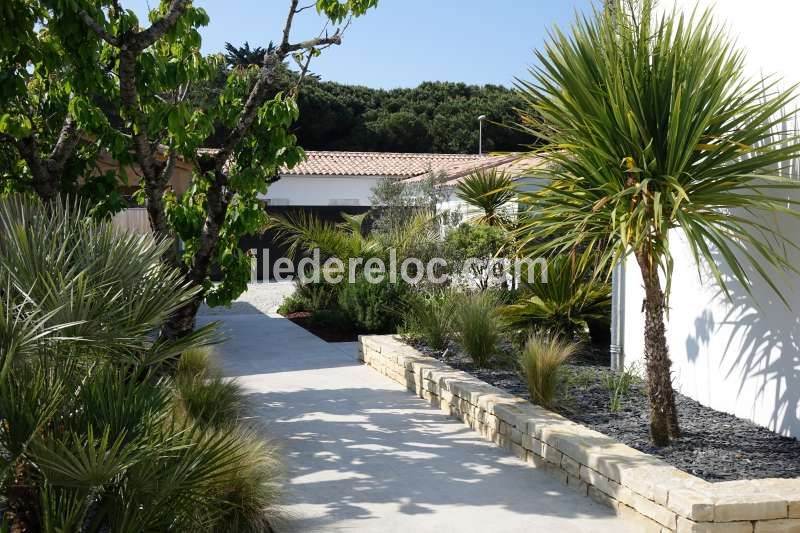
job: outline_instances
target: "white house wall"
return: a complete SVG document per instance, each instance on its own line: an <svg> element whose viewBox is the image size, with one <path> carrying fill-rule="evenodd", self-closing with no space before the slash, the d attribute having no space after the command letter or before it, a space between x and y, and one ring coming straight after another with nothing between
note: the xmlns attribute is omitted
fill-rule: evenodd
<svg viewBox="0 0 800 533"><path fill-rule="evenodd" d="M788 303L788 307L749 264L746 269L750 275L749 292L731 278L730 271L718 261L731 296L730 300L723 294L705 265L699 270L681 233L673 232L670 248L675 262L667 325L667 337L677 390L712 408L746 418L780 433L800 437L800 302L800 277L773 272L770 276ZM625 285L624 351L626 365L635 362L643 369L643 343L644 319L642 308L644 293L638 266L632 257L626 264ZM800 234L800 221L786 216L771 215L765 222L795 241ZM789 250L787 254L790 264L800 265L800 252Z"/></svg>
<svg viewBox="0 0 800 533"><path fill-rule="evenodd" d="M373 188L384 178L378 177L310 176L285 176L276 182L270 185L266 195L261 197L274 201L279 205L317 206L340 205L348 205L369 206Z"/></svg>

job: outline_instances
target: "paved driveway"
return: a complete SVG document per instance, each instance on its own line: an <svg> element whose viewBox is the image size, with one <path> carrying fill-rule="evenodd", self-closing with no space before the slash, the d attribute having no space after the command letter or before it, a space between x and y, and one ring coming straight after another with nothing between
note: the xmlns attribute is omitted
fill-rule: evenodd
<svg viewBox="0 0 800 533"><path fill-rule="evenodd" d="M271 300L258 292L275 289L255 286L230 312L203 316L200 321L220 320L229 340L219 349L226 374L237 378L250 395L256 415L264 418L270 433L283 446L288 463L288 510L293 517L287 531L429 532L590 532L594 533L636 531L633 526L613 516L608 509L572 492L544 473L530 467L491 444L458 421L433 408L391 380L358 363L356 343L326 343L280 316L261 313L270 310Z"/></svg>

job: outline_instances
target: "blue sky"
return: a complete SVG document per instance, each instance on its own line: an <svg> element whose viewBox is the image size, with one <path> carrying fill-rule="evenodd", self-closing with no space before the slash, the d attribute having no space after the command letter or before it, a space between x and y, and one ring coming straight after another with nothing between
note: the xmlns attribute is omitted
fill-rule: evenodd
<svg viewBox="0 0 800 533"><path fill-rule="evenodd" d="M543 43L547 29L556 24L565 28L573 20L575 10L591 10L591 0L380 0L379 7L353 22L340 47L329 48L312 63L311 70L327 80L385 88L414 86L423 81L435 80L512 85L515 76L524 77L534 60L532 51ZM203 30L203 48L206 54L221 51L226 41L238 44L248 41L252 46L278 39L286 14L288 0L196 0L195 4L205 8L211 19L210 25ZM294 42L317 36L324 23L312 8L299 14L292 32ZM143 20L148 0L123 0L123 5L134 9ZM159 0L149 0L151 6Z"/></svg>

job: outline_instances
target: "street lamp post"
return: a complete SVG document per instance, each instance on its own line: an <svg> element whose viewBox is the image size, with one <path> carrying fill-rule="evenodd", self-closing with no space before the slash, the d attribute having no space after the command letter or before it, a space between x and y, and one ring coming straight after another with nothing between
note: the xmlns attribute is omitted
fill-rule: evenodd
<svg viewBox="0 0 800 533"><path fill-rule="evenodd" d="M479 150L478 155L482 155L482 128L483 122L486 118L486 116L481 114L478 118L479 124Z"/></svg>

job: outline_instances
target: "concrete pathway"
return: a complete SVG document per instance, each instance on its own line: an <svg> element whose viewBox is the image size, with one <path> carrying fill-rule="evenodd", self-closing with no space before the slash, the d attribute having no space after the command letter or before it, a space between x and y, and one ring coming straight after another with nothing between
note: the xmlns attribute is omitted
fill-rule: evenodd
<svg viewBox="0 0 800 533"><path fill-rule="evenodd" d="M426 532L492 532L634 532L636 527L613 516L610 510L576 494L542 472L536 470L481 439L479 435L390 380L357 362L356 343L326 343L280 316L260 312L273 309L248 302L246 297L227 313L202 316L201 321L219 320L229 339L219 350L226 374L237 378L249 393L257 415L265 419L270 434L283 446L288 463L288 510L293 518L287 531Z"/></svg>

